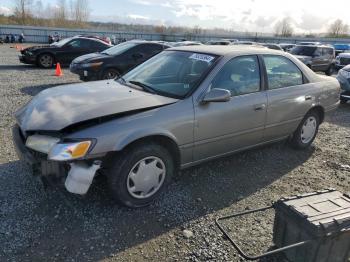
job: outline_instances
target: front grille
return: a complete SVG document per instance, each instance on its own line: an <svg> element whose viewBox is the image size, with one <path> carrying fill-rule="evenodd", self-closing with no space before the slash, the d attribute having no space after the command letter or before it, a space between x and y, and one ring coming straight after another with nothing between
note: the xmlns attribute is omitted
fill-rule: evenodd
<svg viewBox="0 0 350 262"><path fill-rule="evenodd" d="M350 58L341 57L340 60L340 64L342 65L346 65L350 64Z"/></svg>

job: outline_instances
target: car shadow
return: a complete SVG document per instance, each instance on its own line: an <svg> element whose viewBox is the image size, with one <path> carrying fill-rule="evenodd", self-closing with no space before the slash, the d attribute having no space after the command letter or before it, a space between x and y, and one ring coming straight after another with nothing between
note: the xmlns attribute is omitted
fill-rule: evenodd
<svg viewBox="0 0 350 262"><path fill-rule="evenodd" d="M20 161L11 162L0 165L0 184L3 188L0 192L0 210L3 214L0 223L0 228L9 228L9 234L0 234L0 239L3 249L2 253L8 257L21 261L29 257L33 261L38 261L59 254L60 260L80 260L99 261L155 238L161 238L162 235L191 221L228 207L273 183L309 159L315 149L312 147L304 151L294 151L282 142L272 145L212 161L180 172L159 199L149 207L138 209L132 209L120 206L114 203L106 189L106 180L102 178L97 179L85 197L80 197L52 187L45 191L41 186L29 173L29 168Z"/></svg>
<svg viewBox="0 0 350 262"><path fill-rule="evenodd" d="M39 70L39 68L34 65L30 65L21 64L17 65L0 65L0 70L5 70L20 71L24 71L30 69L38 68Z"/></svg>
<svg viewBox="0 0 350 262"><path fill-rule="evenodd" d="M348 119L350 120L350 102L349 102L345 104L341 104L337 109L337 110L332 113L328 116L326 117L325 121L326 121L332 124L341 126L346 127L350 127L349 122L350 124L350 121L347 121L345 120Z"/></svg>

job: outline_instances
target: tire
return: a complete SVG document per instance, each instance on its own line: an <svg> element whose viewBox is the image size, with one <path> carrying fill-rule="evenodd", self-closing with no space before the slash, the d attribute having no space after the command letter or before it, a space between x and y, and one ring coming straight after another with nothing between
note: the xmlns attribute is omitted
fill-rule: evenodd
<svg viewBox="0 0 350 262"><path fill-rule="evenodd" d="M107 69L103 72L102 79L106 80L109 79L114 79L120 75L118 71L119 70L117 70L113 68L108 68L110 69Z"/></svg>
<svg viewBox="0 0 350 262"><path fill-rule="evenodd" d="M312 143L317 135L320 122L320 118L319 114L315 111L309 111L305 116L299 125L296 131L294 132L290 141L292 147L296 149L305 149L309 147Z"/></svg>
<svg viewBox="0 0 350 262"><path fill-rule="evenodd" d="M143 144L139 144L123 151L116 159L116 160L107 171L108 185L111 193L114 199L121 204L129 207L136 208L146 206L152 203L155 200L170 181L175 171L175 166L173 158L167 149L160 145L153 143L145 143ZM140 174L140 170L145 170Z"/></svg>
<svg viewBox="0 0 350 262"><path fill-rule="evenodd" d="M347 103L347 99L342 99L341 97L340 102L340 104L346 104Z"/></svg>
<svg viewBox="0 0 350 262"><path fill-rule="evenodd" d="M40 67L47 68L52 68L54 63L54 57L50 54L41 54L38 58L37 62Z"/></svg>
<svg viewBox="0 0 350 262"><path fill-rule="evenodd" d="M325 73L327 76L331 76L335 71L335 66L334 65L330 65L330 66Z"/></svg>

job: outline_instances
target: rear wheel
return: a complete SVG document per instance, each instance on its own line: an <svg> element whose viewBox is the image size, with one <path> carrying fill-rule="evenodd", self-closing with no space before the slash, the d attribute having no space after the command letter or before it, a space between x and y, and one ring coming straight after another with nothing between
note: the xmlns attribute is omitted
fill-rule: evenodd
<svg viewBox="0 0 350 262"><path fill-rule="evenodd" d="M38 65L44 68L52 68L52 67L54 63L54 59L52 55L48 54L43 54L38 57Z"/></svg>
<svg viewBox="0 0 350 262"><path fill-rule="evenodd" d="M140 144L132 147L126 150L116 159L115 163L111 166L107 172L109 188L113 197L120 203L129 207L140 207L148 205L159 195L174 174L175 168L173 159L169 151L162 146L153 143L151 144Z"/></svg>
<svg viewBox="0 0 350 262"><path fill-rule="evenodd" d="M318 113L314 111L310 111L304 118L293 135L291 140L291 144L294 148L299 149L304 149L310 146L314 140L318 132L318 130L320 122L320 118Z"/></svg>
<svg viewBox="0 0 350 262"><path fill-rule="evenodd" d="M119 76L119 74L118 70L117 70L113 68L109 68L111 69L106 69L103 74L102 77L102 79L113 79Z"/></svg>

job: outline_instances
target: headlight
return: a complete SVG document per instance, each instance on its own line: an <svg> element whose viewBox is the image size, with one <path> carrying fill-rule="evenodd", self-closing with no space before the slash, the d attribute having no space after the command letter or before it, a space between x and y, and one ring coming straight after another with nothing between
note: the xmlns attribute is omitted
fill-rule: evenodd
<svg viewBox="0 0 350 262"><path fill-rule="evenodd" d="M54 145L59 142L60 139L58 138L42 135L31 135L33 136L29 136L26 141L26 145L27 147L39 152L47 154Z"/></svg>
<svg viewBox="0 0 350 262"><path fill-rule="evenodd" d="M350 72L343 69L342 68L339 72L340 75L348 79L350 79Z"/></svg>
<svg viewBox="0 0 350 262"><path fill-rule="evenodd" d="M96 68L100 67L103 63L104 62L98 62L94 63L85 63L80 66L83 68Z"/></svg>
<svg viewBox="0 0 350 262"><path fill-rule="evenodd" d="M53 147L51 149L49 153L48 157L50 160L63 161L76 159L81 158L85 156L89 150L92 144L92 142L88 140L86 141L73 142L63 143L58 143Z"/></svg>

